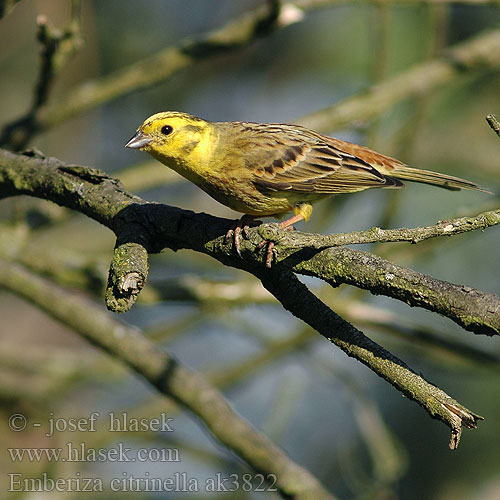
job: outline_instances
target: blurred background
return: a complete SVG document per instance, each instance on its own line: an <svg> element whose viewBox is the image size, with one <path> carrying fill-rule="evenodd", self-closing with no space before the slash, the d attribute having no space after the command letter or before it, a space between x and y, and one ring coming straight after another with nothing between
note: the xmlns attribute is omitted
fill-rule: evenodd
<svg viewBox="0 0 500 500"><path fill-rule="evenodd" d="M189 250L151 255L149 280L136 305L119 319L140 329L184 363L214 378L236 409L342 499L498 500L500 496L500 460L499 339L477 337L438 315L345 286L335 290L313 279L305 281L337 312L469 408L486 417L475 431L465 431L457 451L448 450L449 430L357 362L300 323L269 298L254 278ZM440 57L449 47L500 25L500 6L483 2L321 2L296 13L297 21L243 47L199 62L155 85L118 97L38 134L28 145L70 163L94 166L120 178L128 189L149 200L229 218L240 217L144 154L122 147L146 117L161 110L180 110L214 121L296 122L306 114L331 106L432 58ZM12 294L0 290L0 397L3 482L12 471L34 478L49 470L51 476L145 477L160 477L182 471L202 482L217 472L242 474L249 471L245 464L215 443L191 416L170 408L175 433L129 433L119 436L102 431L82 436L88 447L114 447L119 440L132 448L178 448L180 463L73 463L13 462L6 447L62 446L75 435L44 436L37 428L15 433L7 428L7 418L18 411L32 420L59 417L126 412L133 416L156 417L165 409L165 399L123 367L35 308ZM500 140L486 124L485 115L500 112L500 68L482 68L462 74L435 91L402 100L372 120L358 120L341 129L322 130L418 166L466 178L498 192L500 187ZM56 100L87 80L108 75L188 37L198 37L266 3L255 0L207 0L85 1L81 5L83 46L58 75L48 101ZM93 299L102 309L104 283L115 240L111 232L86 218L37 199L14 198L0 201L1 249L16 244L16 259L37 272ZM310 223L296 226L300 230L327 233L381 227L419 226L458 216L473 215L498 206L498 197L472 192L452 192L414 184L397 193L379 189L320 202ZM29 109L38 72L40 45L36 39L36 17L43 13L55 27L64 27L70 19L70 2L62 0L21 0L0 23L0 128L21 116ZM500 295L500 231L496 228L413 245L390 244L365 247L395 262L442 279ZM241 492L229 494L119 492L122 498L278 498L276 494ZM57 493L57 498L107 498L114 493L72 493ZM56 499L56 493L9 493L5 497Z"/></svg>

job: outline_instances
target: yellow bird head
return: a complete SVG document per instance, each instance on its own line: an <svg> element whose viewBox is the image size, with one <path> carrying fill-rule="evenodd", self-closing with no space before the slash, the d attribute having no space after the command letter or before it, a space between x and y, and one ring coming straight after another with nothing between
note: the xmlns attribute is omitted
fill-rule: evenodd
<svg viewBox="0 0 500 500"><path fill-rule="evenodd" d="M205 147L207 135L212 129L209 122L185 113L168 111L155 114L151 116L139 127L134 135L124 146L128 148L143 150L149 153L160 161L177 170L174 165L183 164L187 158L200 152L194 150L199 146Z"/></svg>

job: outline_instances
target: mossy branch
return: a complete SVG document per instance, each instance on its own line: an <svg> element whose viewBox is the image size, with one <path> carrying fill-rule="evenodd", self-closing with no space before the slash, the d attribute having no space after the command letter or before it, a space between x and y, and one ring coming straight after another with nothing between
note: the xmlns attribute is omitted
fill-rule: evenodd
<svg viewBox="0 0 500 500"><path fill-rule="evenodd" d="M234 255L231 242L227 242L223 236L232 222L202 214L196 214L173 207L146 202L139 197L128 193L117 180L96 169L66 164L54 158L45 158L34 153L18 154L0 150L0 197L26 194L51 200L63 206L75 209L112 229L117 236L117 250L110 278L111 287L124 282L131 283L126 277L135 272L140 278L131 286L123 287L115 298L124 307L113 305L113 310L122 311L130 308L147 274L146 253L138 249L138 244L149 252L158 252L165 248L177 249L190 248L210 255L225 264L255 273L261 271L262 255L255 251L266 237L276 241L277 263L281 268L316 276L334 285L346 283L366 289L376 294L382 294L443 314L469 330L480 334L495 335L500 333L500 298L463 285L455 285L391 263L372 254L344 247L323 249L325 244L324 236L316 235L318 244L314 245L315 235L304 235L309 243L299 248L294 241L301 233L279 232L275 225L252 228L247 239L242 242L243 260ZM472 228L499 221L489 212L472 219L480 222L463 226ZM422 233L429 234L429 228L423 228ZM448 221L446 225L455 227L453 221ZM418 233L418 228L410 231Z"/></svg>
<svg viewBox="0 0 500 500"><path fill-rule="evenodd" d="M492 336L500 335L500 298L493 294L486 293L468 286L453 284L413 270L392 263L370 253L342 247L325 250L307 259L294 258L290 264L295 272L318 277L335 286L345 283L365 289L374 294L385 295L405 302L411 306L421 307L447 317L465 329L474 333Z"/></svg>
<svg viewBox="0 0 500 500"><path fill-rule="evenodd" d="M320 250L327 248L358 244L401 242L407 242L415 244L428 239L446 236L450 236L476 230L482 230L500 224L500 209L482 212L476 216L455 218L451 220L439 221L431 226L412 228L382 229L377 227L362 231L324 235L312 234L300 232L294 232L292 237L286 238L290 233L281 231L278 226L269 224L261 227L260 234L263 238L278 243L282 242L284 237L286 241L287 252L305 247Z"/></svg>
<svg viewBox="0 0 500 500"><path fill-rule="evenodd" d="M441 420L451 428L450 448L454 449L458 446L463 426L476 429L477 421L484 418L467 409L436 386L432 385L411 369L402 361L374 342L330 309L307 289L291 271L267 271L258 275L266 289L276 297L287 310L304 321L326 338L344 351L347 355L360 361L408 397L418 403L434 418Z"/></svg>
<svg viewBox="0 0 500 500"><path fill-rule="evenodd" d="M431 415L446 422L452 430L451 447L458 445L461 424L474 427L479 416L464 407L417 375L402 362L356 330L317 299L294 277L293 272L315 275L335 285L344 282L439 312L474 332L492 335L500 332L500 300L496 296L442 281L390 263L374 255L343 247L320 250L315 248L287 249L285 241L297 235L285 231L278 247L278 261L272 270L266 269L262 255L256 249L263 240L259 233L262 228L252 228L242 244L242 259L236 255L232 245L224 237L232 221L147 202L127 192L117 180L96 169L66 164L54 158L46 158L38 153L16 154L0 150L0 198L22 194L40 197L79 211L113 230L117 236L117 248L110 271L107 305L119 313L131 307L144 279L127 280L133 272L145 279L147 268L147 253L169 248L175 250L187 248L210 255L224 264L245 270L258 277L285 307L335 343L349 355L361 361L404 393L424 406ZM134 286L120 286L119 294L115 295L114 286L125 281ZM278 286L280 275L283 281L283 291ZM311 305L309 310L299 303Z"/></svg>
<svg viewBox="0 0 500 500"><path fill-rule="evenodd" d="M0 259L0 286L12 291L30 301L53 317L67 325L91 342L112 355L144 378L159 391L191 411L200 418L217 439L244 460L255 470L264 474L276 477L276 487L283 497L298 500L334 500L314 476L293 461L264 435L256 430L245 420L237 415L219 391L201 375L183 365L138 332L136 328L129 327L114 319L90 301L50 282L16 264Z"/></svg>

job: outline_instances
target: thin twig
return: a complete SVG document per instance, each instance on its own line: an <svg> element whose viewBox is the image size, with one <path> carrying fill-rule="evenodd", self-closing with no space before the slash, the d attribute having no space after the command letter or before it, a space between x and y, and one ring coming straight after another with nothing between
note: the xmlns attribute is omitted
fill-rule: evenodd
<svg viewBox="0 0 500 500"><path fill-rule="evenodd" d="M15 150L23 149L39 128L37 121L38 112L48 100L50 90L53 84L55 76L66 63L82 45L80 12L81 6L81 0L71 0L71 16L70 21L65 29L61 30L51 27L45 15L39 15L37 19L38 30L37 37L42 46L40 57L40 65L38 78L34 88L34 94L31 106L26 114L12 123L5 126L0 136L0 144L10 146Z"/></svg>
<svg viewBox="0 0 500 500"><path fill-rule="evenodd" d="M291 238L289 231L281 231L278 225L269 224L261 227L260 235L266 240L273 241L279 246L286 237L286 246L288 251L305 247L319 250L327 248L356 244L385 243L392 242L407 242L415 244L428 239L445 236L450 236L476 230L482 230L500 224L500 209L480 213L476 216L456 218L438 222L431 226L411 228L383 229L376 227L364 231L323 235L299 232L293 232Z"/></svg>
<svg viewBox="0 0 500 500"><path fill-rule="evenodd" d="M0 0L0 19L7 15L20 0Z"/></svg>
<svg viewBox="0 0 500 500"><path fill-rule="evenodd" d="M490 114L486 116L486 119L491 128L492 128L495 132L500 138L500 123L494 114Z"/></svg>
<svg viewBox="0 0 500 500"><path fill-rule="evenodd" d="M269 5L246 13L240 17L229 22L225 26L196 38L189 37L172 46L167 47L148 57L101 78L88 80L71 90L64 96L47 105L38 116L37 125L39 129L49 128L69 118L130 92L151 86L170 77L179 71L206 59L243 48L257 39L270 33L275 29L282 28L287 24L279 17L278 2L274 1ZM297 21L292 19L288 24Z"/></svg>
<svg viewBox="0 0 500 500"><path fill-rule="evenodd" d="M262 27L269 29L282 28L303 18L300 14L290 12L291 7L299 12L320 8L342 2L320 0L298 0L284 3L277 18L272 23L268 22L275 14L275 9L263 8L249 12L216 31L209 33L194 41L190 37L147 58L99 79L87 80L62 97L43 107L37 119L37 131L45 130L92 108L136 90L149 87L198 62L200 58L206 58L247 45L266 32ZM300 124L326 132L359 122L373 119L397 102L412 95L420 95L440 87L467 71L475 72L480 68L494 69L500 67L500 30L487 32L452 48L445 56L423 64L371 88L366 92L296 120Z"/></svg>

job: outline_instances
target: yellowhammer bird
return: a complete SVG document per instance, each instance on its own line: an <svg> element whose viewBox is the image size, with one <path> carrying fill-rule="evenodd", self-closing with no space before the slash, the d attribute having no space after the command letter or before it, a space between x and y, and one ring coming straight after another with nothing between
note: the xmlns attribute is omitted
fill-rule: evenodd
<svg viewBox="0 0 500 500"><path fill-rule="evenodd" d="M312 203L332 194L355 192L375 187L388 188L404 187L403 180L425 183L452 190L464 188L488 192L473 182L435 172L411 168L398 160L375 152L365 147L319 134L302 126L287 124L267 124L244 122L210 122L181 112L162 112L153 115L146 120L127 143L125 147L143 150L194 183L218 201L234 210L250 216L280 216L293 210L294 216L280 224L283 228L303 219L308 220L312 212ZM235 233L235 242L238 251L238 233Z"/></svg>

